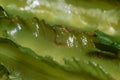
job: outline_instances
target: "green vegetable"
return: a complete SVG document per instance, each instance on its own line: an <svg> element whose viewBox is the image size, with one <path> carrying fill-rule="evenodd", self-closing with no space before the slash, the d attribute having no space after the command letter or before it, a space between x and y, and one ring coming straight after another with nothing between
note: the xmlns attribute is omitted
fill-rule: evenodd
<svg viewBox="0 0 120 80"><path fill-rule="evenodd" d="M0 47L0 61L7 72L7 79L14 80L54 80L94 80L120 80L119 76L120 70L119 66L120 62L120 58L119 53L120 49L119 28L120 15L119 17L120 10L119 1L115 0L115 2L105 0L103 1L92 0L88 1L82 1L74 0L76 1L68 0L55 0L51 2L50 0L36 0L32 1L26 0L22 1L20 0L16 1L12 0L9 3L4 0L0 0L0 5L3 7L0 7ZM21 5L17 5L18 2ZM6 73L2 73L2 75L4 74Z"/></svg>
<svg viewBox="0 0 120 80"><path fill-rule="evenodd" d="M60 65L56 62L50 57L42 57L37 55L31 50L27 48L23 47L20 46L16 44L10 40L2 38L0 38L0 63L4 63L2 64L7 68L9 72L9 76L10 80L35 80L55 80L81 80L79 79L88 80L114 80L110 75L103 70L101 66L93 62L85 61L81 61L74 58L70 60L65 60L65 64L64 65ZM6 71L6 69L2 66L0 66L0 75L3 75ZM6 79L1 79L4 80L8 80Z"/></svg>
<svg viewBox="0 0 120 80"><path fill-rule="evenodd" d="M40 19L43 19L52 24L63 24L69 26L76 27L86 31L86 30L91 32L92 31L99 30L105 33L115 37L116 38L119 36L120 30L119 31L120 21L120 1L118 0L114 0L114 3L113 0L101 0L103 1L95 0L80 0L82 1L76 0L56 0L52 0L54 1L48 0L28 0L20 1L22 0L13 1L15 0L10 0L8 4L8 2L4 0L0 0L0 4L6 9L10 16L11 15L18 15L24 17L22 18L36 17ZM120 40L119 37L118 39Z"/></svg>

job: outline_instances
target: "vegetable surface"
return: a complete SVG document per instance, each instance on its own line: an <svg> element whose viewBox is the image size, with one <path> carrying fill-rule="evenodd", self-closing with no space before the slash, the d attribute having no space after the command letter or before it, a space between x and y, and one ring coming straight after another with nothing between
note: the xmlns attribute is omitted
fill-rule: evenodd
<svg viewBox="0 0 120 80"><path fill-rule="evenodd" d="M118 0L101 0L103 1L95 0L80 0L82 1L76 0L75 1L69 0L53 0L55 1L47 0L23 0L17 0L19 1L10 0L8 4L8 2L4 0L0 0L1 3L0 4L6 9L10 16L11 15L19 15L25 18L29 18L30 16L32 17L36 17L40 19L44 19L48 22L52 23L53 24L60 24L69 25L69 26L81 28L82 30L86 30L90 31L99 30L105 33L115 37L116 35L116 39L119 35L120 15L120 1Z"/></svg>
<svg viewBox="0 0 120 80"><path fill-rule="evenodd" d="M88 80L95 80L93 79L102 80L113 80L113 78L107 73L103 70L101 66L93 62L85 61L81 61L74 58L70 60L65 60L65 64L64 65L60 65L56 62L50 57L42 57L37 55L31 50L27 48L23 47L20 46L16 44L10 40L2 38L0 38L0 62L8 69L9 75L10 80L43 80L43 79L48 80L81 80L79 79ZM2 76L4 74L6 70L4 68L0 67L1 71L0 71ZM4 80L8 80L6 79L1 79ZM3 71L4 69L4 73Z"/></svg>
<svg viewBox="0 0 120 80"><path fill-rule="evenodd" d="M21 5L15 5L16 1L12 1L12 0L8 3L2 0L0 0L1 2L0 4L7 10L5 11L1 6L0 11L0 26L1 46L1 61L4 65L9 74L9 78L13 80L23 79L24 80L34 80L32 79L40 80L38 79L54 80L58 79L59 80L82 80L80 79L87 80L111 80L116 79L114 80L119 80L119 75L120 71L119 67L120 63L119 56L120 47L119 33L119 23L120 19L119 12L120 14L119 7L119 1L115 0L114 4L106 0L104 1L97 1L91 0L90 4L86 1L81 1L63 0L64 1L55 0L52 2L49 0L44 1L40 0L30 1L28 0L22 1L18 0ZM53 7L59 4L62 6ZM98 5L92 5L97 3L101 3ZM29 64L30 68L28 70L27 67ZM115 33L112 32L114 27ZM31 6L34 2L35 6ZM28 73L33 73L34 75L30 76L32 75ZM41 4L35 4L35 1L38 3ZM100 5L107 5L104 7ZM62 8L66 6L68 8ZM45 20L40 19L46 19ZM78 12L76 13L73 12Z"/></svg>

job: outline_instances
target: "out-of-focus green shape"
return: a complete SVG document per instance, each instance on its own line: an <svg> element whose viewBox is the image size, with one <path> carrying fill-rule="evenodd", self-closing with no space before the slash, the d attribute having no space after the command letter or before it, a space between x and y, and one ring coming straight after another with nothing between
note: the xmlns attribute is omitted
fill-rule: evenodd
<svg viewBox="0 0 120 80"><path fill-rule="evenodd" d="M65 64L63 65L61 65L53 60L51 57L43 57L39 56L30 49L23 47L20 46L16 44L10 40L2 38L0 38L0 63L1 63L5 66L0 66L0 77L7 73L10 76L7 76L11 79L0 79L3 80L74 80L72 79L77 80L114 80L109 74L105 72L101 66L93 62L85 61L81 61L74 58L70 60L65 60ZM8 72L9 70L9 74Z"/></svg>

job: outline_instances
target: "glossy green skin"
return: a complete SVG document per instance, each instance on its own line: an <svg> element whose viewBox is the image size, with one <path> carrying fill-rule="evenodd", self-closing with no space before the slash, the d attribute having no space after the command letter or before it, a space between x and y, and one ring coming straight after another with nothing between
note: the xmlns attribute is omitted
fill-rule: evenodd
<svg viewBox="0 0 120 80"><path fill-rule="evenodd" d="M1 37L7 38L12 40L18 44L19 44L22 46L27 47L33 50L36 53L31 53L34 54L38 54L35 56L51 56L57 63L61 65L65 65L64 59L66 59L70 60L74 57L78 60L95 62L94 63L95 65L98 64L102 66L106 73L107 71L114 79L119 73L119 58L114 58L114 52L112 56L111 56L105 52L105 53L100 51L100 54L99 56L98 56L93 53L91 53L95 51L99 52L95 47L93 40L96 41L93 36L90 36L86 33L75 29L64 27L66 26L55 25L57 26L51 26L47 24L43 21L38 21L40 20L36 18L32 18L31 20L26 19L28 20L21 19L20 17L4 17L0 19L0 23L1 31L0 30ZM0 49L4 51L2 53L8 49L11 50L13 46L13 49L12 51L16 50L14 47L18 47L17 46L11 45L11 47L7 48L6 47L8 43L10 44L13 42L9 42L10 41L6 42L3 42L7 44L6 45L4 48L2 44ZM10 58L3 55L3 56L1 55L2 60L1 62L5 64L7 68L8 66L12 67L7 63L11 63L15 61L14 60L11 62L6 63L7 58L9 62ZM19 77L22 76L22 78L26 80L27 78L23 76L29 76L31 75L23 74L25 68L23 68L23 70L16 71L19 73L24 75L17 76ZM16 51L13 55L16 53L17 53L17 55L23 54L23 56L19 56L19 57L25 59L21 61L26 61L27 57L23 58L24 56L24 51L19 54ZM74 79L78 80L82 78L87 80L89 78L85 78L86 74L84 77L84 75L80 77L75 76ZM33 59L29 62L23 64L26 64L31 63L32 65L36 65L32 63L34 63L34 55L33 57ZM39 73L37 73L29 78L33 79L34 77L38 77L35 75L39 75ZM71 67L74 68L71 70L76 72L80 70L76 70L77 68L75 67ZM29 53L28 58L32 51L30 50L28 50L24 49ZM111 64L115 64L114 68L111 69ZM76 64L69 62L69 64L75 66ZM18 69L16 65L14 64L11 66L14 67ZM45 73L54 74L59 72L55 72L51 73L47 72ZM65 79L65 80L69 79L65 74ZM10 53L11 51L7 51L6 55ZM41 65L41 63L37 64L39 65L36 64L37 67ZM70 39L73 39L73 42L70 42ZM6 59L5 61L2 57L5 57ZM85 67L85 71L87 68L88 67ZM46 78L50 78L51 77L47 77L46 75ZM60 75L64 73L64 72L62 73L60 73ZM55 78L51 78L53 80ZM94 75L98 76L97 74ZM10 56L12 56L11 53ZM32 67L33 69L35 68L33 67ZM50 71L52 71L51 68ZM1 44L3 43L2 41ZM69 72L69 67L68 70ZM30 71L25 71L28 72ZM67 73L65 72L66 75ZM95 78L90 78L93 79ZM35 34L36 32L36 36ZM39 80L39 76L38 79Z"/></svg>
<svg viewBox="0 0 120 80"><path fill-rule="evenodd" d="M0 62L6 67L9 74L8 75L9 79L2 78L1 80L34 80L68 80L87 80L115 80L108 75L110 74L105 73L101 66L93 62L85 61L80 60L80 61L74 58L74 59L69 60L65 60L65 64L63 65L61 65L56 62L50 57L42 57L35 54L32 50L21 46L16 44L10 40L2 38L0 38ZM4 72L6 71L2 65ZM99 78L98 76L99 74Z"/></svg>
<svg viewBox="0 0 120 80"><path fill-rule="evenodd" d="M114 36L115 39L119 39L120 40L118 37L120 36L119 34L120 32L119 28L120 24L120 4L119 6L120 2L118 0L114 0L114 2L111 0L101 0L103 1L95 0L87 0L81 1L77 0L71 1L73 0L53 0L55 1L47 0L34 0L28 1L30 0L23 0L25 1L20 0L14 1L15 0L10 0L8 4L8 2L4 0L0 0L0 5L1 5L6 9L10 16L11 15L18 15L24 17L22 18L36 17L40 19L44 19L45 20L49 23L54 24L63 24L68 26L77 27L83 30L92 31L99 30L109 35Z"/></svg>
<svg viewBox="0 0 120 80"><path fill-rule="evenodd" d="M44 6L40 6L33 8L29 10L23 10L22 13L19 9L22 7L28 6L30 4L26 5L26 0L23 5L19 5L15 6L15 1L13 1L14 5L12 3L6 3L5 1L1 0L1 3L8 12L9 15L16 15L17 14L12 12L14 11L19 12L21 13L16 13L21 17L23 17L27 19L22 19L18 17L12 17L9 19L1 19L0 22L1 31L0 36L8 38L21 45L30 48L39 55L42 56L52 56L53 59L61 64L64 64L63 58L71 59L71 57L75 57L75 58L88 61L92 61L102 66L110 75L117 80L119 80L119 75L120 71L119 67L120 63L119 62L119 58L106 58L105 56L99 57L93 55L95 54L91 54L94 56L90 57L88 54L89 52L93 52L97 50L94 45L93 39L94 38L89 36L84 33L80 33L80 30L76 31L76 30L71 32L67 29L61 28L55 26L55 30L53 30L52 26L50 26L39 20L40 19L45 19L48 23L57 24L62 24L75 27L81 28L82 30L89 31L93 32L95 30L99 30L103 31L103 32L113 36L117 34L119 31L119 29L117 29L119 25L120 18L119 13L120 13L119 9L119 5L112 5L108 3L105 3L105 5L109 5L105 8L99 5L95 6L96 7L100 9L101 13L95 13L95 14L95 15L91 16L91 8L93 9L93 12L100 11L93 6L93 7L87 7L82 9L88 11L87 17L85 13L81 14L73 14L74 10L80 12L77 10L81 7L70 4L72 3L63 2L60 4L64 7L69 4L73 7L69 8L73 10L73 12L69 14L68 12L69 12L68 8L62 11L58 12L59 8L57 9L56 7L51 9L51 7ZM112 33L112 35L110 31L107 32L106 30L109 30L109 25L106 24L114 24L113 26L114 30L115 28L116 34ZM39 12L34 12L35 10L39 10L43 11L43 13ZM71 38L72 36L73 42L69 43ZM81 22L84 20L87 24L87 25ZM100 17L96 17L96 14L97 14L101 16ZM39 19L34 18L31 18L35 16L39 18ZM45 2L41 0L41 3L42 1L44 5L47 1ZM53 3L53 5L57 3L58 1L54 0L57 2ZM106 19L101 19L106 16L107 15ZM96 2L92 3L91 1L91 5L98 2ZM53 10L55 14L53 14L51 10ZM103 26L97 28L98 25ZM101 54L107 54L102 52L101 52ZM81 16L83 16L82 20L81 21ZM100 4L104 4L101 1ZM70 44L74 45L70 47ZM32 17L28 19L29 16L30 16ZM94 25L93 27L94 23L96 23L95 26ZM103 13L103 15L99 14ZM30 15L27 17L26 15ZM111 15L114 14L115 12L115 15ZM24 21L25 23L21 22ZM6 24L2 23L5 22ZM61 34L64 33L65 35ZM115 8L114 9L114 10L111 9ZM111 20L111 21L108 20L112 19ZM103 21L103 22L100 21L104 20ZM55 41L56 39L57 43ZM52 6L52 1L51 4ZM86 6L85 4L84 7ZM70 17L73 16L72 18ZM58 36L60 37L55 37ZM63 44L66 43L68 44ZM113 66L110 65L112 64Z"/></svg>
<svg viewBox="0 0 120 80"><path fill-rule="evenodd" d="M57 62L63 63L63 58L67 58L78 57L83 55L83 56L90 51L94 50L94 45L92 41L92 37L78 30L71 29L64 26L59 25L53 26L51 26L47 24L43 21L38 20L40 19L34 18L33 18L29 20L25 20L18 17L14 17L10 18L11 17L5 17L7 18L2 18L0 19L1 33L1 37L7 38L12 40L18 44L20 44L22 46L27 47L31 49L41 56L49 56L49 55L53 57ZM3 23L5 22L6 24ZM78 54L81 53L83 54ZM76 54L73 54L74 53ZM84 57L83 58L84 60Z"/></svg>

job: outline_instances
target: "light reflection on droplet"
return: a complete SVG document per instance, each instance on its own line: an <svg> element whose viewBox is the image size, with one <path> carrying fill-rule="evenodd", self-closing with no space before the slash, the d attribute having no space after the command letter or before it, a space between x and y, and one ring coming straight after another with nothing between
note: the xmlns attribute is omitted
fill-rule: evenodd
<svg viewBox="0 0 120 80"><path fill-rule="evenodd" d="M17 24L18 31L19 30L23 29L22 28L20 24Z"/></svg>
<svg viewBox="0 0 120 80"><path fill-rule="evenodd" d="M31 7L33 8L39 5L39 1L38 0L34 0L30 6Z"/></svg>
<svg viewBox="0 0 120 80"><path fill-rule="evenodd" d="M110 26L109 29L109 30L113 35L115 33L115 29L114 28Z"/></svg>
<svg viewBox="0 0 120 80"><path fill-rule="evenodd" d="M39 26L40 25L36 24L36 29L33 35L35 35L36 39L39 35Z"/></svg>
<svg viewBox="0 0 120 80"><path fill-rule="evenodd" d="M75 37L73 36L69 36L67 42L68 47L73 47L74 45L74 41Z"/></svg>
<svg viewBox="0 0 120 80"><path fill-rule="evenodd" d="M15 35L18 31L22 30L22 28L20 24L17 24L17 27L13 29L9 32L8 33L12 34L10 35Z"/></svg>
<svg viewBox="0 0 120 80"><path fill-rule="evenodd" d="M87 38L84 36L82 36L81 39L84 46L87 45Z"/></svg>
<svg viewBox="0 0 120 80"><path fill-rule="evenodd" d="M9 33L12 35L14 35L17 31L16 27L15 29L14 29Z"/></svg>
<svg viewBox="0 0 120 80"><path fill-rule="evenodd" d="M65 8L65 10L67 14L71 14L71 5L66 5Z"/></svg>
<svg viewBox="0 0 120 80"><path fill-rule="evenodd" d="M23 10L21 11L26 10L31 10L31 9L36 7L40 5L39 0L27 0L27 6L23 7L25 8L20 8L20 10Z"/></svg>

